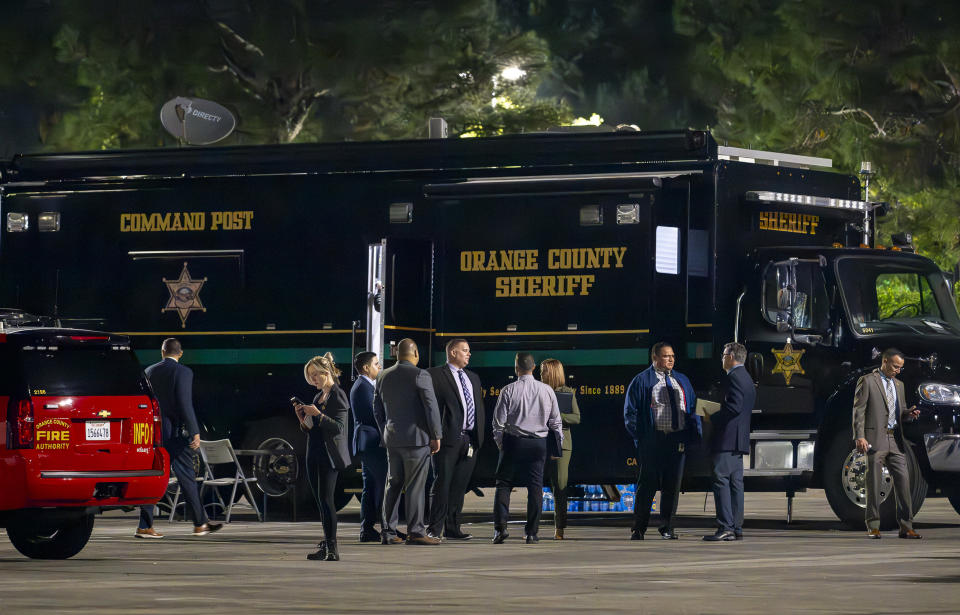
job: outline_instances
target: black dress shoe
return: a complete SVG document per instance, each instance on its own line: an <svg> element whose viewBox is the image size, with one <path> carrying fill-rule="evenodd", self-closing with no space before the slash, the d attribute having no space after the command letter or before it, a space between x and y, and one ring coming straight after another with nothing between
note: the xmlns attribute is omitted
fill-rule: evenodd
<svg viewBox="0 0 960 615"><path fill-rule="evenodd" d="M308 560L316 561L321 560L325 560L327 555L327 544L325 540L317 545L318 548L316 552L311 553L306 556Z"/></svg>
<svg viewBox="0 0 960 615"><path fill-rule="evenodd" d="M396 533L397 537L404 541L406 541L408 537L407 533L402 532L398 531Z"/></svg>
<svg viewBox="0 0 960 615"><path fill-rule="evenodd" d="M473 534L466 533L458 530L456 531L452 531L444 532L444 537L448 539L455 540L469 540L473 538Z"/></svg>
<svg viewBox="0 0 960 615"><path fill-rule="evenodd" d="M525 543L528 544L536 544L540 541L537 535L527 535L525 538Z"/></svg>
<svg viewBox="0 0 960 615"><path fill-rule="evenodd" d="M632 530L630 540L644 540L644 532L637 530Z"/></svg>
<svg viewBox="0 0 960 615"><path fill-rule="evenodd" d="M733 531L725 530L718 530L715 534L702 537L704 541L732 541L736 540L736 536Z"/></svg>
<svg viewBox="0 0 960 615"><path fill-rule="evenodd" d="M509 536L506 530L495 530L495 532L492 540L493 544L502 544Z"/></svg>
<svg viewBox="0 0 960 615"><path fill-rule="evenodd" d="M743 540L743 533L741 532L735 532L735 540Z"/></svg>
<svg viewBox="0 0 960 615"><path fill-rule="evenodd" d="M381 534L375 530L368 530L364 531L361 531L359 535L359 542L366 543L381 542Z"/></svg>
<svg viewBox="0 0 960 615"><path fill-rule="evenodd" d="M675 531L670 528L659 528L659 532L662 538L666 540L677 540L678 536Z"/></svg>

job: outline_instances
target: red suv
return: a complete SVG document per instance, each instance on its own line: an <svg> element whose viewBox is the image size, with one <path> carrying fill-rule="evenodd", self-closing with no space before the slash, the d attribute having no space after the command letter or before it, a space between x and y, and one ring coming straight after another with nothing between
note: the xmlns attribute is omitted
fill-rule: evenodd
<svg viewBox="0 0 960 615"><path fill-rule="evenodd" d="M126 337L99 332L44 327L0 326L0 434L0 527L5 527L12 544L22 553L31 558L58 559L72 557L84 547L92 531L95 514L106 510L155 503L167 489L170 460L161 445L160 408Z"/></svg>

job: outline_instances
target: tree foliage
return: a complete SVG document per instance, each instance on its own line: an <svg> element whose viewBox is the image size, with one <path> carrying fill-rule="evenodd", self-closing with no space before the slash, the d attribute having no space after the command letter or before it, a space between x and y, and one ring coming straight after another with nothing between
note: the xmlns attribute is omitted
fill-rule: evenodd
<svg viewBox="0 0 960 615"><path fill-rule="evenodd" d="M892 212L881 228L886 236L898 230L913 230L919 249L945 266L960 258L960 210L956 197L960 174L960 5L940 0L830 2L826 0L677 0L674 11L677 31L697 42L690 65L696 89L715 97L715 135L736 145L829 156L842 171L857 172L861 160L870 160L880 172L873 197L892 201Z"/></svg>

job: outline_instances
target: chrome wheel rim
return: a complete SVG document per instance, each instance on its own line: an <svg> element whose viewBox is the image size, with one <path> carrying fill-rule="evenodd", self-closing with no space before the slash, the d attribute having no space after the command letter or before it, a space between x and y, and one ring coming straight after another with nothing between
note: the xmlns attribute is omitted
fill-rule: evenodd
<svg viewBox="0 0 960 615"><path fill-rule="evenodd" d="M854 449L846 457L842 470L842 485L845 493L849 500L860 508L866 509L866 482L867 460L866 455ZM892 491L892 479L886 467L882 465L882 477L880 482L881 486L877 504L883 503Z"/></svg>

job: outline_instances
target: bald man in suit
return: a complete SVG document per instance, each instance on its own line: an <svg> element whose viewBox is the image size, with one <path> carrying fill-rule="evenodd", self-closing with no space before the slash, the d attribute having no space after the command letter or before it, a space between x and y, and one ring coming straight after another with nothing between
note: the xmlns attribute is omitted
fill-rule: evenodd
<svg viewBox="0 0 960 615"><path fill-rule="evenodd" d="M381 544L397 544L401 542L397 530L397 510L401 493L405 492L407 531L407 544L428 545L440 544L440 540L427 535L424 520L425 486L431 455L439 451L442 431L442 425L431 377L426 371L418 368L419 354L416 343L407 337L398 344L398 362L381 373L376 382L374 401L374 415L387 450L388 464L387 482L382 510L381 531Z"/></svg>

